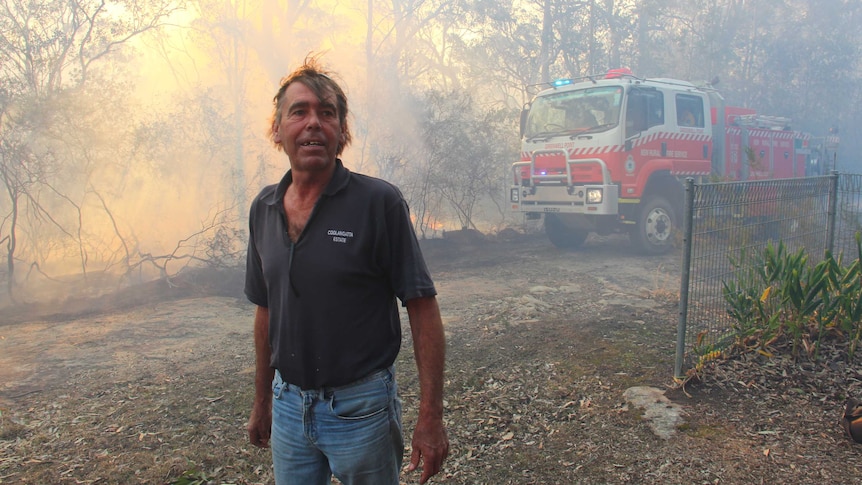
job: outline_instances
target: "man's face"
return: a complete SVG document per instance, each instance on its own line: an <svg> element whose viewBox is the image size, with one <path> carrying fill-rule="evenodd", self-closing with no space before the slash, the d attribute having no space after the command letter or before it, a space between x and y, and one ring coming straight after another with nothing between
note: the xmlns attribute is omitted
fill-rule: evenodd
<svg viewBox="0 0 862 485"><path fill-rule="evenodd" d="M283 97L281 118L273 128L273 140L281 146L290 159L291 168L296 171L316 171L325 170L334 165L339 145L343 143L344 137L336 106L336 99L333 93L327 93L323 101L319 100L313 91L300 82L294 82L287 87Z"/></svg>

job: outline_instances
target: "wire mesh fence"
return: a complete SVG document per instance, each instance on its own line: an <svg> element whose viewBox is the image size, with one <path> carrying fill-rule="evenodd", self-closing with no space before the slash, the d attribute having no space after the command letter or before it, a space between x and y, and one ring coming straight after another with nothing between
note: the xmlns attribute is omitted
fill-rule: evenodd
<svg viewBox="0 0 862 485"><path fill-rule="evenodd" d="M789 253L804 249L812 263L820 262L829 248L836 256L842 254L845 262L857 259L855 236L862 226L862 174L834 174L828 176L775 180L698 184L688 179L685 218L685 240L680 293L680 309L675 374L678 378L709 350L722 350L733 342L733 322L723 292L726 283L743 279L752 272L757 256L771 243L783 243Z"/></svg>
<svg viewBox="0 0 862 485"><path fill-rule="evenodd" d="M834 255L842 255L845 263L859 258L855 237L856 233L862 230L862 174L839 174L837 178L837 184L836 191L837 195L834 231L834 240L831 245Z"/></svg>

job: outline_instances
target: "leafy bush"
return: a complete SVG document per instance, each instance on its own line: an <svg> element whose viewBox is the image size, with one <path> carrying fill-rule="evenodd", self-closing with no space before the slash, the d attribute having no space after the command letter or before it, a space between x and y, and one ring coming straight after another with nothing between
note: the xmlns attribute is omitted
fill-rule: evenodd
<svg viewBox="0 0 862 485"><path fill-rule="evenodd" d="M777 340L790 341L792 357L798 358L803 350L807 358L818 360L821 343L829 334L845 340L848 345L848 358L852 359L862 337L862 270L859 258L847 265L827 251L824 260L812 265L804 249L790 253L782 241L776 246L770 242L761 253L753 255L750 262L744 256L732 263L737 270L737 279L723 282L722 291L727 310L733 321L731 347L744 351L756 350L765 353ZM856 233L857 254L862 254L862 237ZM714 348L695 349L699 355L715 352Z"/></svg>

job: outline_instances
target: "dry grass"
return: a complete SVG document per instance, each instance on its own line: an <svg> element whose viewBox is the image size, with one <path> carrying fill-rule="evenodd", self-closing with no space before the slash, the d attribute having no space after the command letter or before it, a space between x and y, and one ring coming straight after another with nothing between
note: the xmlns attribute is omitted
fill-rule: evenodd
<svg viewBox="0 0 862 485"><path fill-rule="evenodd" d="M655 271L671 263L619 257L619 248L587 247L580 253L561 253L529 240L453 250L442 245L427 250L437 279L449 342L446 391L447 424L453 448L444 471L433 483L461 484L728 483L862 483L859 447L843 437L838 421L845 396L861 392L862 365L841 363L841 349L823 350L828 357L819 364L749 357L711 365L702 382L688 386L691 397L672 389L666 394L685 408L685 423L669 441L654 436L639 410L628 407L621 395L634 384L671 388L676 303L642 292L653 283ZM244 484L271 483L268 452L248 445L244 427L252 396L251 308L244 302L224 297L154 300L142 307L55 321L32 335L73 335L74 347L56 343L18 359L36 362L18 387L0 387L0 484L191 483ZM413 430L418 390L408 331L398 365L407 432ZM88 356L93 366L74 366L63 355ZM32 328L21 324L0 326L0 336L14 337L15 329ZM139 347L134 353L124 347L133 334ZM403 483L418 483L417 474L403 475ZM219 326L199 317L216 313ZM64 329L71 324L78 329L74 335ZM118 331L94 333L108 326Z"/></svg>

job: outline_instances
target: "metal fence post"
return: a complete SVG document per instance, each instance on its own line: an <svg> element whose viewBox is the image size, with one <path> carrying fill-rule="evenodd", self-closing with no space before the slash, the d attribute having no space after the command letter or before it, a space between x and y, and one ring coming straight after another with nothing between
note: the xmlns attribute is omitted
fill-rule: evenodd
<svg viewBox="0 0 862 485"><path fill-rule="evenodd" d="M826 248L830 253L834 252L834 244L836 224L839 173L836 170L832 170L830 174L830 185L828 202L827 215Z"/></svg>
<svg viewBox="0 0 862 485"><path fill-rule="evenodd" d="M677 335L676 356L674 370L674 376L680 379L684 377L682 368L684 362L687 318L690 272L692 245L694 200L694 179L690 177L686 179L686 194L684 216L683 259L681 271L679 307L679 317Z"/></svg>

